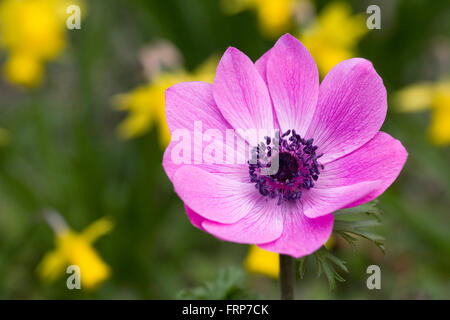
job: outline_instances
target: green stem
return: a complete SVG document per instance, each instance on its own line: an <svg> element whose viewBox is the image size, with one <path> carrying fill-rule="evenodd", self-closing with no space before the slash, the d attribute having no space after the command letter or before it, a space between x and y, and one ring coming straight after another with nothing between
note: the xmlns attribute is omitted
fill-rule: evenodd
<svg viewBox="0 0 450 320"><path fill-rule="evenodd" d="M295 265L294 260L291 256L279 254L280 272L280 276L281 298L283 300L294 300L295 273Z"/></svg>

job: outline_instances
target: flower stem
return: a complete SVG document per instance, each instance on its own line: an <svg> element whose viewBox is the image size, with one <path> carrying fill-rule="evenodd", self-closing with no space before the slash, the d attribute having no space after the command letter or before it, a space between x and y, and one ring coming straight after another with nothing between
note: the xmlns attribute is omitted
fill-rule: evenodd
<svg viewBox="0 0 450 320"><path fill-rule="evenodd" d="M294 300L295 273L295 266L294 259L290 256L281 254L279 255L280 271L280 276L281 298L283 300Z"/></svg>

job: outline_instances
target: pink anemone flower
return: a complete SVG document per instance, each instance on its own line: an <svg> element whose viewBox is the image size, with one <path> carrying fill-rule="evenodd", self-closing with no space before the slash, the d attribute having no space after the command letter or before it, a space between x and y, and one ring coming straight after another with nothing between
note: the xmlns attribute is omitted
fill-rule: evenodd
<svg viewBox="0 0 450 320"><path fill-rule="evenodd" d="M261 172L266 163L260 161L231 164L193 161L181 163L172 159L178 142L172 141L164 153L163 166L177 193L184 203L188 217L194 226L223 240L247 244L255 244L266 250L299 258L309 254L320 248L328 240L333 228L333 212L339 209L361 205L381 195L396 179L405 163L408 154L400 142L380 130L387 112L387 96L383 82L369 61L359 58L342 61L329 72L320 84L317 66L307 49L293 36L285 34L255 64L240 50L230 47L221 58L213 84L198 82L179 83L166 90L166 116L171 135L178 129L183 129L195 135L195 121L201 121L203 131L211 129L224 133L230 129L278 129L278 135L265 137L261 144L248 146L259 159L270 159L277 154L279 160L278 171L269 175ZM208 146L194 144L191 153L204 152Z"/></svg>

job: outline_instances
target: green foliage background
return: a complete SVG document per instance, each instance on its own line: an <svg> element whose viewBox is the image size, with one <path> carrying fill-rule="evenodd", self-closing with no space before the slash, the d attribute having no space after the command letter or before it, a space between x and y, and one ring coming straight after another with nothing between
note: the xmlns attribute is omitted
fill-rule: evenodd
<svg viewBox="0 0 450 320"><path fill-rule="evenodd" d="M33 92L24 92L0 82L0 126L11 131L11 143L0 150L0 299L39 299L44 298L77 299L97 298L106 299L155 299L176 298L181 289L196 286L217 276L221 267L240 267L247 251L247 246L222 242L192 227L161 166L162 151L155 130L140 138L124 142L117 138L115 128L124 115L111 109L111 96L131 89L145 82L137 57L138 49L157 38L166 38L173 42L183 54L187 68L192 69L214 53L221 54L230 45L237 47L255 60L274 44L260 34L254 12L246 11L233 17L222 14L218 0L126 0L103 1L87 1L88 12L79 31L70 31L70 46L59 60L48 64L46 85ZM347 261L349 272L334 292L329 292L326 280L308 272L298 284L298 298L354 298L367 299L394 298L450 298L450 196L450 148L430 146L425 134L430 114L396 114L391 107L383 129L402 141L409 153L408 161L398 180L380 199L379 205L383 212L383 231L387 239L385 256L370 242L361 241L356 252L338 242L332 253ZM382 29L369 32L360 45L360 56L371 60L384 81L389 94L406 85L421 80L432 80L449 71L438 69L431 49L436 42L450 44L450 2L421 0L359 1L350 1L355 12L364 12L368 4L379 4L382 14ZM57 209L75 230L80 230L97 218L107 215L113 218L116 224L112 233L100 239L96 246L100 254L113 270L113 276L95 292L67 290L64 278L50 286L41 283L35 272L36 266L45 253L53 247L54 234L42 218L42 209ZM263 298L278 298L278 282L258 275L246 275L246 286ZM382 290L369 291L366 287L366 267L372 264L380 265L382 272ZM315 1L320 10L328 1Z"/></svg>

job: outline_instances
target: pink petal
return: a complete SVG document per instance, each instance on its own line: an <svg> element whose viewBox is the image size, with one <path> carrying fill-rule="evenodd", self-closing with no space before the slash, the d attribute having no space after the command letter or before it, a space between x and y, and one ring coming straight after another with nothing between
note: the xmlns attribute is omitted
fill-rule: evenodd
<svg viewBox="0 0 450 320"><path fill-rule="evenodd" d="M303 209L303 213L308 217L315 218L329 214L350 204L376 190L380 186L381 181L378 180L374 181L366 181L345 186L335 187L321 187L318 182L315 187L303 193L302 199Z"/></svg>
<svg viewBox="0 0 450 320"><path fill-rule="evenodd" d="M314 60L306 48L295 38L289 34L285 34L277 42L271 50L267 61L266 72L268 87L280 128L283 132L289 129L295 129L300 135L304 136L313 116L318 97L319 89L319 78L317 66Z"/></svg>
<svg viewBox="0 0 450 320"><path fill-rule="evenodd" d="M165 95L166 119L172 136L177 129L185 129L189 131L191 142L191 155L190 153L191 164L198 166L209 172L214 172L220 174L228 174L228 177L240 180L248 180L248 166L235 164L209 164L202 160L196 163L196 155L203 155L205 148L210 144L205 142L201 143L195 143L194 124L200 122L202 127L201 133L203 134L209 129L219 130L223 137L222 141L224 146L223 151L223 159L225 163L226 151L226 130L232 130L231 126L225 120L217 107L212 94L212 85L204 82L187 82L177 84L167 89ZM173 181L173 176L175 172L182 164L177 164L172 161L172 149L180 142L176 141L172 141L167 148L164 154L163 161L163 166L169 178ZM237 154L238 148L232 147L233 154Z"/></svg>
<svg viewBox="0 0 450 320"><path fill-rule="evenodd" d="M321 83L317 107L306 137L314 139L314 144L318 146L318 153L323 153L322 162L326 163L345 155L359 148L373 137L379 130L385 118L387 109L386 90L381 79L369 61L359 58L354 58L339 63L329 72Z"/></svg>
<svg viewBox="0 0 450 320"><path fill-rule="evenodd" d="M205 229L201 225L203 221L207 221L207 220L195 212L187 206L185 204L185 207L186 213L192 225L203 231L205 231Z"/></svg>
<svg viewBox="0 0 450 320"><path fill-rule="evenodd" d="M167 123L171 134L174 130L185 128L193 132L195 121L202 121L204 127L211 128L215 128L221 131L232 128L227 122L222 115L214 100L212 88L212 84L201 82L183 82L169 87L165 92L165 110Z"/></svg>
<svg viewBox="0 0 450 320"><path fill-rule="evenodd" d="M226 120L236 129L270 129L274 128L272 108L269 94L266 85L250 59L244 54L231 46L224 54L216 70L216 76L213 85L213 90L214 98L221 112Z"/></svg>
<svg viewBox="0 0 450 320"><path fill-rule="evenodd" d="M176 192L186 205L199 215L209 220L222 223L235 223L247 215L255 207L258 194L253 185L249 183L243 183L214 174L212 174L197 167L185 165L177 170L173 178L173 182Z"/></svg>
<svg viewBox="0 0 450 320"><path fill-rule="evenodd" d="M267 67L267 63L272 49L270 49L261 56L255 63L255 67L259 73L266 84L267 86L267 72L266 74Z"/></svg>
<svg viewBox="0 0 450 320"><path fill-rule="evenodd" d="M400 142L384 132L379 132L374 138L360 148L345 156L327 164L320 176L319 180L322 187L331 187L344 186L370 180L380 180L381 184L374 190L368 194L347 206L356 206L372 200L380 195L395 181L403 167L407 158L407 151Z"/></svg>
<svg viewBox="0 0 450 320"><path fill-rule="evenodd" d="M287 204L282 205L285 209L284 215L283 233L278 239L272 242L258 245L260 248L270 251L285 254L298 258L310 254L318 249L327 241L331 234L333 226L333 215L331 214L313 219L309 218L302 213L301 205L298 201L297 205Z"/></svg>
<svg viewBox="0 0 450 320"><path fill-rule="evenodd" d="M276 201L271 201L264 197L257 200L256 205L249 214L240 220L232 224L223 224L210 221L203 221L202 226L206 231L221 239L234 242L252 244L269 242L275 240L280 237L283 229L283 213L280 206L276 205Z"/></svg>

